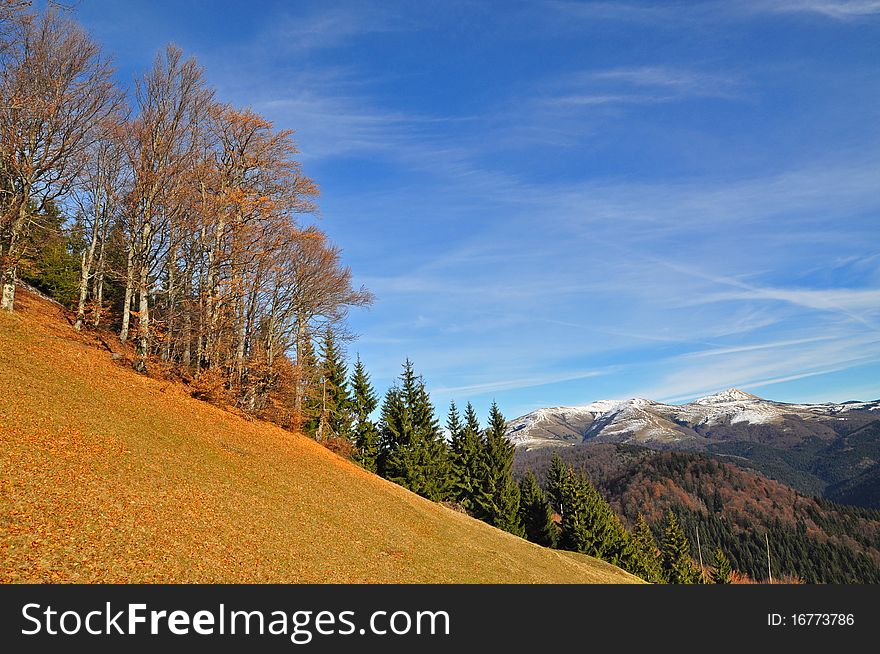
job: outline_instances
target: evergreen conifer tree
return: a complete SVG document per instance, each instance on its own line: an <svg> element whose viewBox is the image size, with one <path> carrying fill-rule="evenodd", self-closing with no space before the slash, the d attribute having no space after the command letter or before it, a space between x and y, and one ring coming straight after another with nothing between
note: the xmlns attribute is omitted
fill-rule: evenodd
<svg viewBox="0 0 880 654"><path fill-rule="evenodd" d="M447 416L446 427L449 434L450 444L460 439L464 431L464 425L462 421L456 405L454 401L451 401Z"/></svg>
<svg viewBox="0 0 880 654"><path fill-rule="evenodd" d="M323 424L321 429L323 438L335 437L339 438L352 439L352 402L348 391L347 372L342 353L336 344L335 335L329 326L324 333L322 345L322 364L321 368L322 395L321 399Z"/></svg>
<svg viewBox="0 0 880 654"><path fill-rule="evenodd" d="M494 401L490 411L489 424L485 433L485 448L483 454L483 463L479 483L478 491L475 497L475 509L478 517L498 528L520 536L524 535L519 514L519 488L511 475L514 452L514 446L506 437L506 421Z"/></svg>
<svg viewBox="0 0 880 654"><path fill-rule="evenodd" d="M548 502L533 473L529 470L520 482L520 517L527 539L545 547L556 547L557 528L552 518L553 514Z"/></svg>
<svg viewBox="0 0 880 654"><path fill-rule="evenodd" d="M370 417L378 405L378 399L373 388L368 373L358 355L351 378L353 419L353 438L355 446L354 458L366 469L375 472L377 471L377 461L379 449L379 436L377 426Z"/></svg>
<svg viewBox="0 0 880 654"><path fill-rule="evenodd" d="M691 559L689 543L674 513L669 509L666 519L666 524L663 535L662 552L663 571L668 583L675 584L692 584L699 583L700 576Z"/></svg>
<svg viewBox="0 0 880 654"><path fill-rule="evenodd" d="M412 362L407 359L400 380L400 385L390 388L383 403L380 433L380 452L378 464L379 472L388 479L432 500L439 501L448 499L448 457L447 446L434 415L434 411L423 380L416 376Z"/></svg>
<svg viewBox="0 0 880 654"><path fill-rule="evenodd" d="M720 547L717 547L714 553L715 565L711 575L711 581L715 584L729 584L733 583L733 570L729 560Z"/></svg>
<svg viewBox="0 0 880 654"><path fill-rule="evenodd" d="M465 417L465 429L473 434L480 436L482 431L476 411L471 402L468 402L466 406Z"/></svg>
<svg viewBox="0 0 880 654"><path fill-rule="evenodd" d="M449 474L451 498L455 501L460 501L460 490L465 473L463 466L463 458L462 453L465 427L454 401L451 401L447 416L446 427L449 437Z"/></svg>
<svg viewBox="0 0 880 654"><path fill-rule="evenodd" d="M652 583L665 583L661 554L658 548L652 531L642 514L638 514L636 528L633 538L633 544L638 558L639 576Z"/></svg>
<svg viewBox="0 0 880 654"><path fill-rule="evenodd" d="M465 415L460 437L450 443L450 454L454 463L455 474L453 480L452 492L455 498L469 513L477 514L477 500L485 474L484 467L484 462L485 443L478 418L472 404L468 402L466 406Z"/></svg>
<svg viewBox="0 0 880 654"><path fill-rule="evenodd" d="M435 416L435 411L424 381L420 376L418 380L417 392L413 410L415 427L417 436L416 440L419 464L419 488L416 492L435 501L443 501L451 499L451 480L449 446Z"/></svg>
<svg viewBox="0 0 880 654"><path fill-rule="evenodd" d="M31 220L36 228L26 236L22 249L24 256L20 263L19 274L21 279L69 308L74 306L78 296L79 278L79 256L82 246L78 219L71 231L65 228L65 217L55 201L47 201L41 212L36 211L37 207L33 207Z"/></svg>
<svg viewBox="0 0 880 654"><path fill-rule="evenodd" d="M303 397L301 410L302 414L299 418L303 433L309 437L317 439L322 420L323 404L323 386L321 376L321 369L314 348L311 336L307 331L301 343L299 355L297 360Z"/></svg>
<svg viewBox="0 0 880 654"><path fill-rule="evenodd" d="M564 548L594 556L619 566L631 572L638 571L638 557L631 537L607 502L584 476L575 474L566 469L567 473L562 484L561 501L564 511L562 515L562 542Z"/></svg>
<svg viewBox="0 0 880 654"><path fill-rule="evenodd" d="M545 485L547 498L551 505L560 515L564 514L562 501L563 491L566 482L570 475L570 471L559 456L558 454L554 453L546 477Z"/></svg>
<svg viewBox="0 0 880 654"><path fill-rule="evenodd" d="M475 507L475 499L478 493L483 475L483 456L485 448L480 431L480 424L472 404L468 402L463 422L459 416L454 402L451 407L447 427L450 432L450 465L451 497L469 512L473 512Z"/></svg>

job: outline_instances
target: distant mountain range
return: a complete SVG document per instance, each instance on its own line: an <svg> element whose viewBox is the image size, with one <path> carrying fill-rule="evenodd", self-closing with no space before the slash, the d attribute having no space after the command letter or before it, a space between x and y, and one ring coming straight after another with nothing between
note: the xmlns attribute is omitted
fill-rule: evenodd
<svg viewBox="0 0 880 654"><path fill-rule="evenodd" d="M757 471L803 492L845 503L880 508L880 401L810 404L791 404L767 400L734 388L681 405L672 405L641 398L620 401L602 400L583 406L542 408L508 422L507 436L521 452L549 447L576 447L604 443L639 445L658 450L683 450L707 454Z"/></svg>

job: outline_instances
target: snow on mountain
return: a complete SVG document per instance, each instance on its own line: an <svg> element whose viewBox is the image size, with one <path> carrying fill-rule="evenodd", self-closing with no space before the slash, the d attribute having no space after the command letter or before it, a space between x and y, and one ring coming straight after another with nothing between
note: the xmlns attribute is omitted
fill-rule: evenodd
<svg viewBox="0 0 880 654"><path fill-rule="evenodd" d="M706 405L712 405L735 402L743 402L762 401L761 398L735 388L731 388L724 391L697 399L691 404Z"/></svg>
<svg viewBox="0 0 880 654"><path fill-rule="evenodd" d="M828 438L841 426L830 425L830 421L851 421L858 425L874 420L880 410L880 401L815 404L789 404L766 400L732 387L683 405L671 405L640 398L625 400L603 400L582 406L545 408L539 409L508 423L508 438L519 447L529 449L548 446L577 444L583 441L637 443L651 446L699 448L721 440L741 440L767 442L774 440L793 442L809 437Z"/></svg>

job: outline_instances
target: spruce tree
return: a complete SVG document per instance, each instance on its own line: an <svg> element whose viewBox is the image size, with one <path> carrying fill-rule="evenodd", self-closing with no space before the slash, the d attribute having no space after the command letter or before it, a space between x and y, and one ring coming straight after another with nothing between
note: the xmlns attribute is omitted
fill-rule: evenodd
<svg viewBox="0 0 880 654"><path fill-rule="evenodd" d="M302 339L297 360L297 365L299 369L299 383L301 384L302 402L301 414L298 418L302 427L303 433L309 437L317 439L323 411L323 386L321 376L321 369L313 345L311 336L307 331Z"/></svg>
<svg viewBox="0 0 880 654"><path fill-rule="evenodd" d="M450 444L460 439L464 431L464 425L462 421L456 405L453 399L450 403L449 410L447 416L446 427L449 434Z"/></svg>
<svg viewBox="0 0 880 654"><path fill-rule="evenodd" d="M434 501L443 501L451 499L451 481L449 447L435 416L435 411L424 381L420 376L415 401L413 407L414 423L419 465L419 490L415 491Z"/></svg>
<svg viewBox="0 0 880 654"><path fill-rule="evenodd" d="M465 417L465 427L466 431L474 434L480 436L482 430L479 421L479 419L471 402L468 402L466 406Z"/></svg>
<svg viewBox="0 0 880 654"><path fill-rule="evenodd" d="M358 355L351 378L353 421L353 438L355 446L354 458L366 469L375 472L377 471L377 461L379 449L379 433L376 425L370 417L378 405L378 399L373 388L368 373Z"/></svg>
<svg viewBox="0 0 880 654"><path fill-rule="evenodd" d="M352 439L352 410L347 381L347 370L343 358L343 354L336 344L335 335L329 326L324 332L322 348L322 416L324 423L321 429L324 438L334 437L348 439Z"/></svg>
<svg viewBox="0 0 880 654"><path fill-rule="evenodd" d="M465 427L454 401L451 400L446 422L446 427L449 437L449 474L451 498L455 501L460 501L462 481L466 474L463 468L463 457L461 453L464 437Z"/></svg>
<svg viewBox="0 0 880 654"><path fill-rule="evenodd" d="M576 475L567 469L563 483L560 501L564 508L562 516L562 542L564 548L594 556L619 566L634 573L638 568L637 562L638 557L631 537L607 502L599 493L590 481L582 475Z"/></svg>
<svg viewBox="0 0 880 654"><path fill-rule="evenodd" d="M452 402L446 428L450 431L450 496L470 513L474 511L476 498L483 474L483 455L485 448L481 437L479 420L470 401L466 407L464 421L459 417L457 407Z"/></svg>
<svg viewBox="0 0 880 654"><path fill-rule="evenodd" d="M30 232L22 245L23 258L19 267L20 278L69 308L74 307L78 298L80 264L79 257L83 247L79 215L71 230L65 228L66 218L55 201L47 201L40 212L35 205L31 212L31 220L35 228Z"/></svg>
<svg viewBox="0 0 880 654"><path fill-rule="evenodd" d="M700 576L691 559L689 543L674 513L668 509L663 537L662 552L663 571L668 583L675 584L699 584Z"/></svg>
<svg viewBox="0 0 880 654"><path fill-rule="evenodd" d="M551 464L546 474L545 487L548 500L553 508L562 516L564 514L562 500L564 487L570 475L570 471L556 452L552 457Z"/></svg>
<svg viewBox="0 0 880 654"><path fill-rule="evenodd" d="M469 401L466 407L464 421L459 438L453 440L450 444L450 454L454 469L452 484L453 497L470 513L474 515L478 514L477 505L477 500L485 474L484 465L485 442L481 431L481 427L473 405Z"/></svg>
<svg viewBox="0 0 880 654"><path fill-rule="evenodd" d="M557 528L553 520L553 513L546 498L533 473L529 470L520 482L520 517L527 539L545 547L556 547Z"/></svg>
<svg viewBox="0 0 880 654"><path fill-rule="evenodd" d="M395 476L403 466L400 460L401 453L408 445L412 433L411 422L400 388L395 385L387 390L382 403L379 427L379 454L377 458L377 472L382 476L397 483L401 483Z"/></svg>
<svg viewBox="0 0 880 654"><path fill-rule="evenodd" d="M715 564L711 574L711 582L715 584L733 584L733 570L729 560L720 547L715 549L714 556Z"/></svg>
<svg viewBox="0 0 880 654"><path fill-rule="evenodd" d="M520 536L524 535L519 514L519 488L512 476L512 466L514 454L514 446L506 437L506 422L494 401L490 410L489 423L485 435L485 448L483 454L483 461L478 490L475 499L475 509L478 517L498 528Z"/></svg>
<svg viewBox="0 0 880 654"><path fill-rule="evenodd" d="M633 543L638 559L638 576L652 583L665 583L661 554L657 546L653 532L641 513L637 517L636 529L633 538Z"/></svg>
<svg viewBox="0 0 880 654"><path fill-rule="evenodd" d="M434 411L423 380L416 376L412 362L407 360L400 378L400 385L390 388L383 403L380 433L380 451L378 468L381 475L429 499L440 501L448 498L448 455L447 446L434 415Z"/></svg>

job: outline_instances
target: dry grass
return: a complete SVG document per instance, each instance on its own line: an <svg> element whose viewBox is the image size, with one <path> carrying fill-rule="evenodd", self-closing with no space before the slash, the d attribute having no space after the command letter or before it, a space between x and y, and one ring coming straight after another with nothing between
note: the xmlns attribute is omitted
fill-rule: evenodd
<svg viewBox="0 0 880 654"><path fill-rule="evenodd" d="M112 361L109 353L71 330L57 306L21 292L16 315L0 315L0 582L630 582L638 580L616 568L588 557L543 549L424 499L364 471L308 439L266 423L248 421L188 396L184 386L143 377Z"/></svg>

